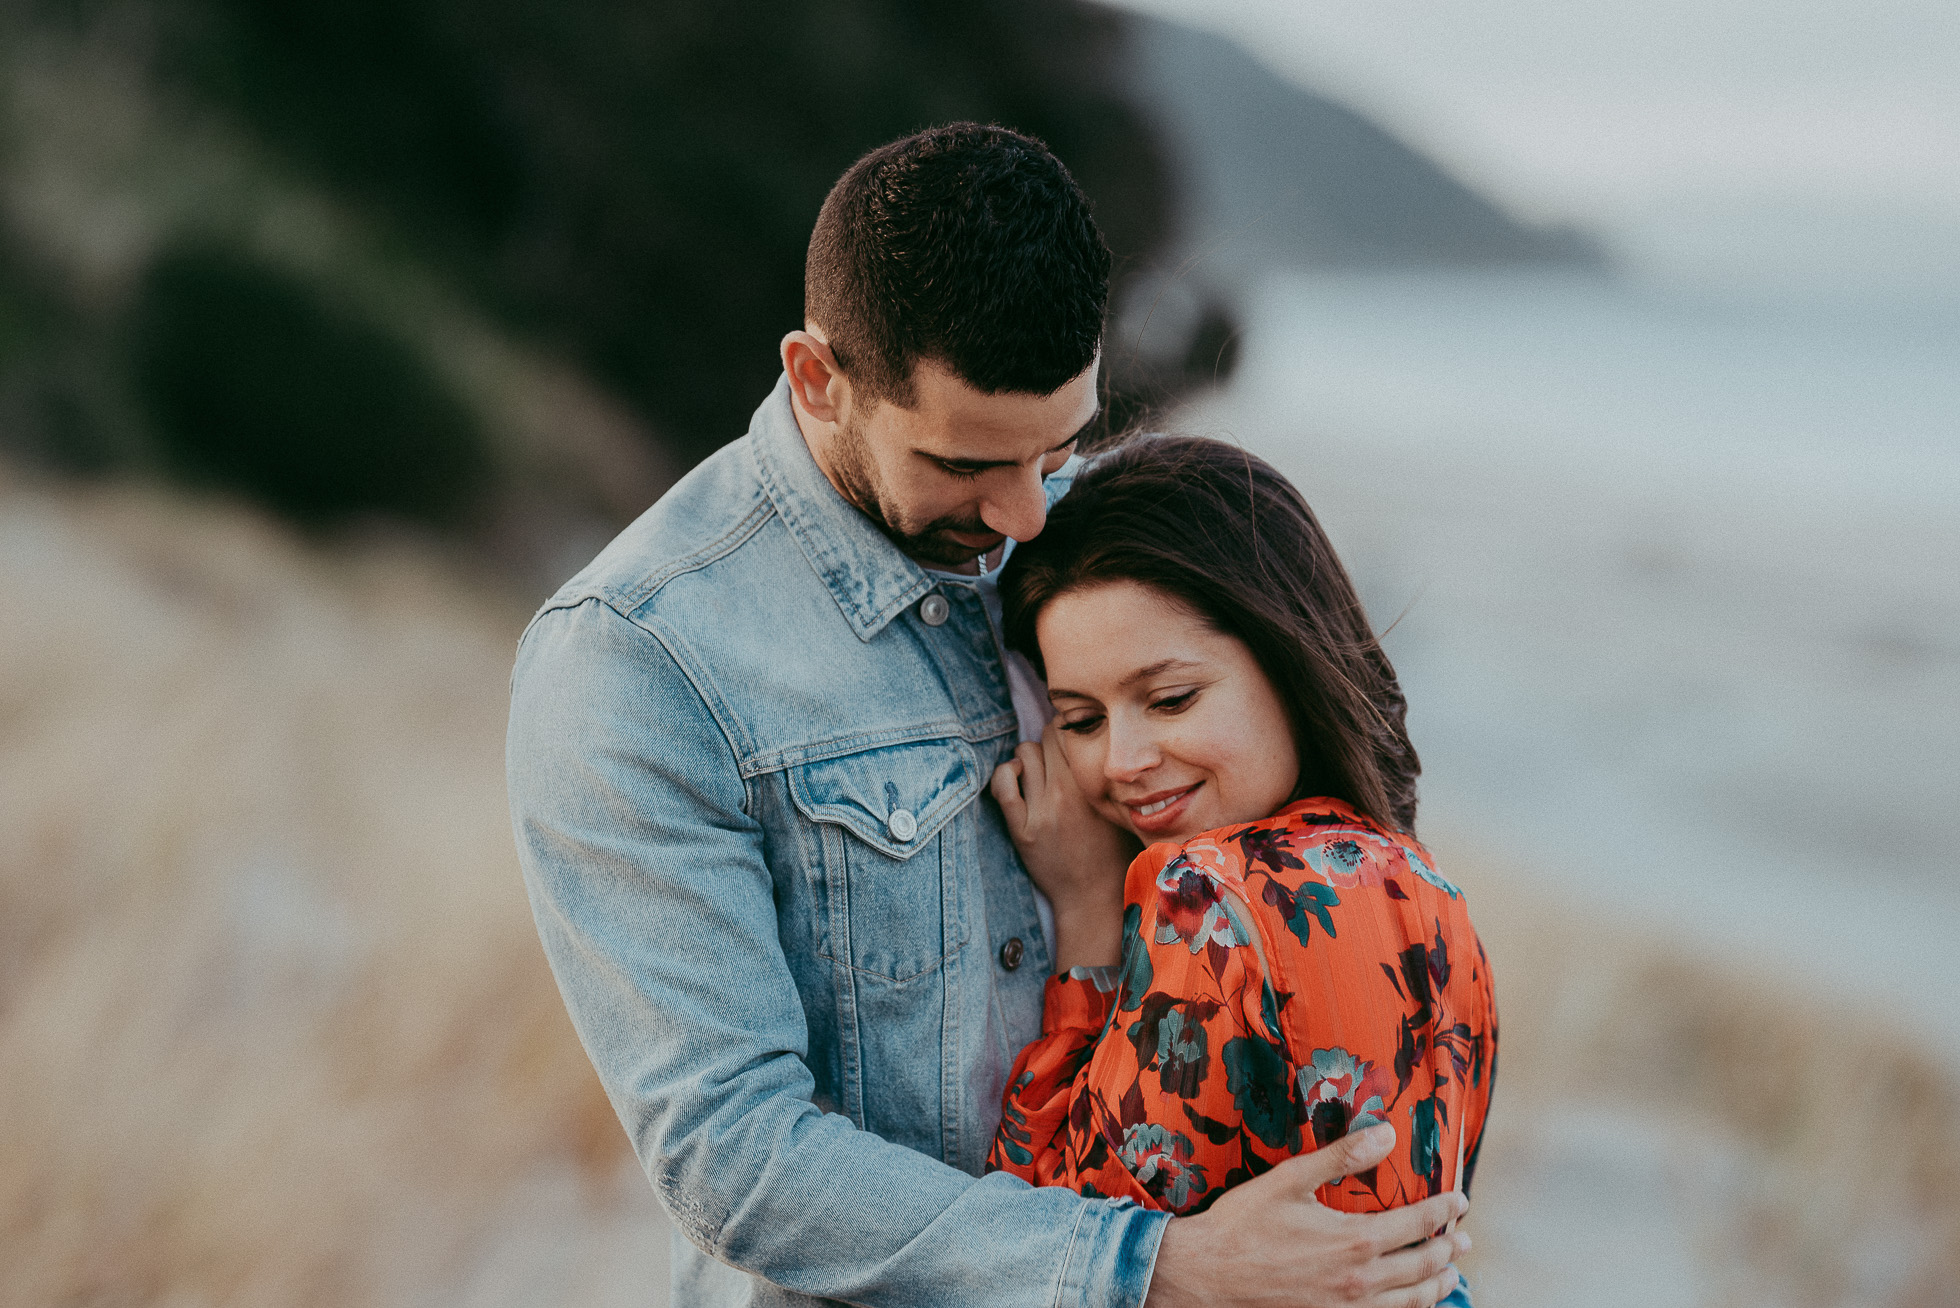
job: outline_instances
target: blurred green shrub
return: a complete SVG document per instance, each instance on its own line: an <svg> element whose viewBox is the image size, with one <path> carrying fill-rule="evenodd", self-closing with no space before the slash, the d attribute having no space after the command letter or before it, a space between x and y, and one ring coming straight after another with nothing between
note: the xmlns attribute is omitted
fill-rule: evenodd
<svg viewBox="0 0 1960 1308"><path fill-rule="evenodd" d="M415 353L389 334L341 307L313 286L226 248L199 244L166 251L148 268L132 311L129 338L132 382L164 465L187 480L246 494L304 523L321 524L363 513L386 513L441 524L457 521L489 481L489 457L472 419Z"/></svg>
<svg viewBox="0 0 1960 1308"><path fill-rule="evenodd" d="M116 405L118 382L90 326L63 294L59 278L32 264L0 228L0 453L23 465L69 475L105 474L140 460L141 434Z"/></svg>

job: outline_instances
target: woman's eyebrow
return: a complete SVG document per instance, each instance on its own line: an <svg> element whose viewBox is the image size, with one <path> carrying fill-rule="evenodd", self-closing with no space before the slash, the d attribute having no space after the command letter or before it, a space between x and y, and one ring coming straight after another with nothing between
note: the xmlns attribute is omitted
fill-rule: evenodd
<svg viewBox="0 0 1960 1308"><path fill-rule="evenodd" d="M1126 687L1168 671L1188 668L1195 669L1200 668L1204 665L1196 661L1176 658L1167 658L1138 669L1122 679L1117 685ZM1061 698L1095 699L1093 695L1083 692L1050 686L1048 694L1051 701Z"/></svg>
<svg viewBox="0 0 1960 1308"><path fill-rule="evenodd" d="M1174 658L1164 659L1136 670L1121 681L1119 685L1127 687L1170 670L1202 667L1197 661Z"/></svg>

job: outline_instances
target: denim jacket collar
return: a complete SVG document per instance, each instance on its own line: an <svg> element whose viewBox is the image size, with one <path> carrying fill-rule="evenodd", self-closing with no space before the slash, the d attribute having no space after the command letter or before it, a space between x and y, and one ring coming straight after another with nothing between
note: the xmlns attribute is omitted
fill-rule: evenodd
<svg viewBox="0 0 1960 1308"><path fill-rule="evenodd" d="M785 376L755 413L750 428L752 448L761 483L795 541L861 640L871 641L893 618L932 589L932 579L878 530L868 517L841 496L815 461L795 420Z"/></svg>

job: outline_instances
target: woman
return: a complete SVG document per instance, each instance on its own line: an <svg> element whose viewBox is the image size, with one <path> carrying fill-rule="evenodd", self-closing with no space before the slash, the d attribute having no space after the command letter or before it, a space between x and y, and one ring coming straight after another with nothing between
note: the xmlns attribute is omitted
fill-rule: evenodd
<svg viewBox="0 0 1960 1308"><path fill-rule="evenodd" d="M989 1165L1029 1179L1188 1214L1202 1211L1230 1186L1366 1125L1393 1123L1399 1146L1380 1167L1322 1189L1321 1202L1347 1211L1378 1211L1469 1184L1495 1071L1496 1024L1490 972L1460 895L1413 836L1419 763L1404 729L1405 702L1346 573L1299 492L1262 460L1214 441L1160 437L1131 443L1079 479L1039 537L1017 549L1002 580L1006 640L1044 673L1056 715L1042 745L1026 745L994 775L994 790L1029 871L1055 904L1057 975L1049 980L1042 1037L1019 1055ZM1086 851L1112 848L1107 823L1148 846L1127 868Z"/></svg>

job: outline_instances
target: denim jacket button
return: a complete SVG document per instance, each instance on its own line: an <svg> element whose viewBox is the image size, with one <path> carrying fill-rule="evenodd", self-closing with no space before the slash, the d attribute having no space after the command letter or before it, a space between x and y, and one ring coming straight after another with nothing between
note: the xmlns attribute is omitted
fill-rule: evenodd
<svg viewBox="0 0 1960 1308"><path fill-rule="evenodd" d="M935 591L929 594L919 604L919 616L928 625L936 627L946 622L950 613L950 604L943 595Z"/></svg>
<svg viewBox="0 0 1960 1308"><path fill-rule="evenodd" d="M999 952L1000 962L1004 969L1011 972L1017 969L1023 961L1025 950L1022 938L1014 937L1003 944Z"/></svg>
<svg viewBox="0 0 1960 1308"><path fill-rule="evenodd" d="M886 823L888 832L895 841L908 842L917 834L917 823L913 813L904 809L896 809L889 816Z"/></svg>

